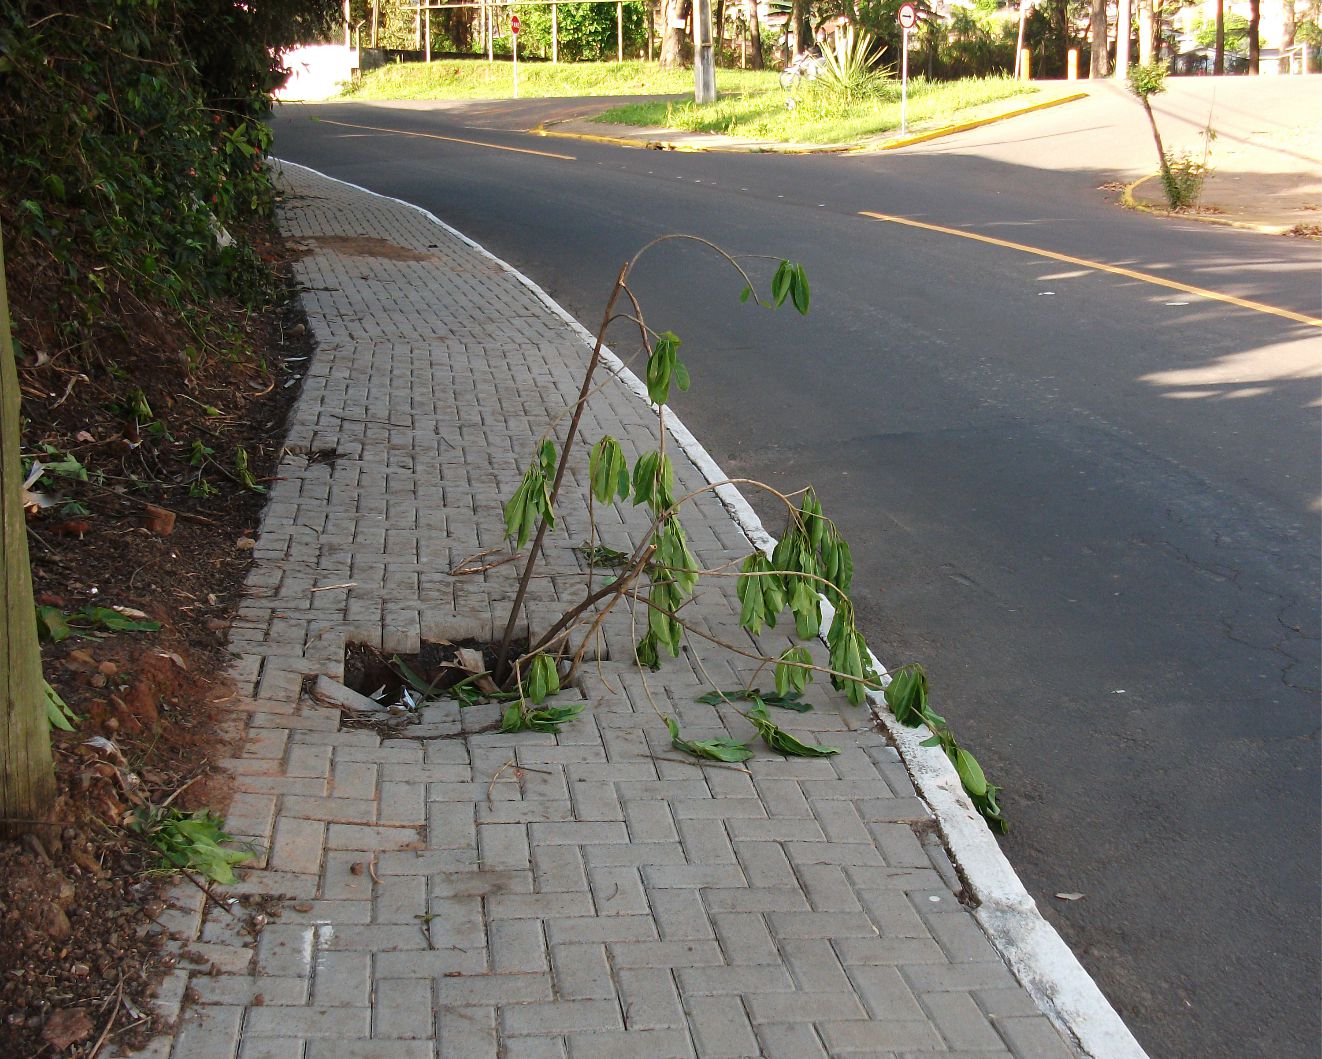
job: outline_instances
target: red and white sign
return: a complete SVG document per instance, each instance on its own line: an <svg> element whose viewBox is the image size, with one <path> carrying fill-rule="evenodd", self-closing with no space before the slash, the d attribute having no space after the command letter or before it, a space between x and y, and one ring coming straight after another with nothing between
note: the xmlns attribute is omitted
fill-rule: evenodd
<svg viewBox="0 0 1322 1059"><path fill-rule="evenodd" d="M897 17L899 23L902 28L907 30L913 28L916 24L918 20L917 10L914 4L910 3L904 3L899 7Z"/></svg>
<svg viewBox="0 0 1322 1059"><path fill-rule="evenodd" d="M510 27L511 31L514 35L518 35L521 25L519 16L513 14L510 19Z"/></svg>

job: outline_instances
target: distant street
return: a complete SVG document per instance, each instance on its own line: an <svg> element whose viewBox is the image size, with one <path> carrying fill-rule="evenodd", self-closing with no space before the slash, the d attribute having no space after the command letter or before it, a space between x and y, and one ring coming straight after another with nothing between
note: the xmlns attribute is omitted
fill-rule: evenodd
<svg viewBox="0 0 1322 1059"><path fill-rule="evenodd" d="M1296 318L1321 317L1319 244L1123 213L1097 186L1148 172L1149 150L1117 95L1087 100L908 151L862 157L675 154L524 135L539 104L282 106L274 123L278 156L424 207L526 273L592 330L619 265L656 234L691 231L734 252L800 259L812 280L813 310L805 321L739 304L739 280L697 248L665 247L637 271L637 291L652 326L680 334L694 386L674 407L728 473L794 489L812 483L854 547L861 626L883 662L923 661L930 673L935 704L1000 785L1012 829L1002 846L1031 893L1153 1056L1314 1057L1319 1041L1319 599L1322 330ZM1225 125L1228 137L1254 135L1248 109ZM1052 259L1035 250L1088 260L1113 271ZM631 350L623 327L612 338L626 360ZM540 107L568 115L569 100Z"/></svg>

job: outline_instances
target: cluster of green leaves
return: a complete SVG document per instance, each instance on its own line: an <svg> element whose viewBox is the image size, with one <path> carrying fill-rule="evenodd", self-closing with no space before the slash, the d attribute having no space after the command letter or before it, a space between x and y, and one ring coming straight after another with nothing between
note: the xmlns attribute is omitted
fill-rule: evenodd
<svg viewBox="0 0 1322 1059"><path fill-rule="evenodd" d="M780 308L788 298L801 315L806 315L810 307L810 288L804 268L800 263L782 260L773 276L771 287L771 298L769 302L760 303L772 308ZM740 294L741 302L747 302L755 293L751 286L746 286Z"/></svg>
<svg viewBox="0 0 1322 1059"><path fill-rule="evenodd" d="M653 349L648 359L645 372L649 398L658 406L668 403L672 381L680 391L688 391L691 381L687 367L678 358L678 351L681 341L673 332L667 331L657 336Z"/></svg>
<svg viewBox="0 0 1322 1059"><path fill-rule="evenodd" d="M586 704L543 705L547 699L562 691L557 660L544 652L537 652L526 660L526 673L521 676L517 701L511 702L504 711L499 731L507 733L521 731L557 732L562 725L571 721L581 713Z"/></svg>
<svg viewBox="0 0 1322 1059"><path fill-rule="evenodd" d="M928 680L922 666L915 663L896 669L884 693L885 701L898 722L911 728L925 724L933 734L923 742L923 746L940 746L951 762L974 806L993 828L1004 833L1009 828L996 800L1001 788L989 782L974 756L958 744L954 734L946 720L932 709L928 700Z"/></svg>
<svg viewBox="0 0 1322 1059"><path fill-rule="evenodd" d="M585 3L564 3L557 5L556 24L558 43L557 52L559 60L614 59L617 53L617 11L613 5ZM519 45L521 54L527 50L547 57L551 55L552 12L548 5L524 5L514 7L522 21ZM625 55L637 55L645 46L644 6L635 0L622 5Z"/></svg>
<svg viewBox="0 0 1322 1059"><path fill-rule="evenodd" d="M549 528L554 529L555 517L550 494L550 485L556 471L556 450L554 444L548 440L542 442L519 487L503 509L507 536L514 541L518 549L524 546L540 521L545 520Z"/></svg>
<svg viewBox="0 0 1322 1059"><path fill-rule="evenodd" d="M56 606L42 604L35 607L39 638L58 643L74 635L94 635L100 630L111 632L153 632L159 630L160 622L127 614L114 609L89 604L69 615Z"/></svg>
<svg viewBox="0 0 1322 1059"><path fill-rule="evenodd" d="M223 844L231 839L223 829L221 819L208 811L182 812L171 807L150 806L135 811L130 826L139 833L171 868L196 872L220 884L233 883L233 866L253 858L249 851L225 849Z"/></svg>
<svg viewBox="0 0 1322 1059"><path fill-rule="evenodd" d="M742 690L738 695L752 698L754 703L743 715L752 723L757 733L768 748L786 756L815 757L831 756L840 752L839 748L818 744L805 743L780 727L773 721L762 699ZM673 748L694 756L729 763L739 763L754 756L754 751L746 744L730 738L718 738L703 740L684 739L674 718L665 717ZM702 696L698 702L712 702L710 696Z"/></svg>
<svg viewBox="0 0 1322 1059"><path fill-rule="evenodd" d="M801 640L819 635L821 624L820 599L824 594L836 609L827 637L833 686L845 691L852 705L862 705L869 687L880 687L864 641L855 624L853 608L847 594L852 583L853 563L849 546L829 519L825 517L813 490L807 490L798 511L768 559L759 551L749 556L742 566L736 589L741 605L741 624L756 636L765 625L773 627L787 606L794 616L796 634ZM777 688L783 692L791 688L801 692L811 678L811 670L803 666L811 659L803 648L783 653L776 669Z"/></svg>

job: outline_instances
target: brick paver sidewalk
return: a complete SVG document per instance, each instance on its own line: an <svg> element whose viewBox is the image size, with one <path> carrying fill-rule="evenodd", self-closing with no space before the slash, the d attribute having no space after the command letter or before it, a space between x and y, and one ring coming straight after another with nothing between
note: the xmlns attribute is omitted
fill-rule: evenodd
<svg viewBox="0 0 1322 1059"><path fill-rule="evenodd" d="M264 521L234 639L239 708L248 718L228 826L264 853L230 894L285 894L278 907L232 905L237 918L185 887L167 921L194 954L166 984L166 1005L192 990L175 1039L157 1041L156 1053L182 1059L314 1059L518 1056L720 1056L927 1055L1054 1057L1074 1054L1014 979L956 893L959 884L903 767L869 717L823 686L786 726L844 748L832 759L783 758L765 751L739 769L675 753L648 697L696 738L751 732L734 710L697 704L707 673L724 688L750 676L741 660L697 642L653 676L615 660L585 670L586 712L558 735L495 732L498 707L429 706L420 723L390 735L341 725L340 712L312 694L310 676L342 680L346 642L413 652L421 639L491 638L512 594L516 563L470 577L448 573L461 559L502 542L501 510L548 419L572 402L587 351L581 338L512 273L415 210L290 167L282 223L309 250L298 267L317 344ZM534 581L526 618L536 629L583 593L583 565L572 548L587 536L584 478L564 490L544 576ZM614 432L628 453L653 447L653 413L615 379L594 398L584 424L590 438ZM708 568L747 555L751 544L709 493L685 511L691 547ZM732 580L705 579L684 617L728 641L741 638ZM644 523L639 509L598 511L608 544L629 549ZM635 633L622 606L604 628L608 656L629 660ZM672 447L681 491L702 487L702 473Z"/></svg>

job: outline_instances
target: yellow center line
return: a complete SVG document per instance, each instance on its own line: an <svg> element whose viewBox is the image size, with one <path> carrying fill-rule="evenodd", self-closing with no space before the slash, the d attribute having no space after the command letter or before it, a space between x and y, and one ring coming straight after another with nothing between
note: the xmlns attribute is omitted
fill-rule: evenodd
<svg viewBox="0 0 1322 1059"><path fill-rule="evenodd" d="M1160 276L984 235L896 216L868 211L860 211L861 216L943 234L972 240L1094 270L1105 272L1271 315L1313 326L1322 327L1322 319L1263 303L1195 286Z"/></svg>
<svg viewBox="0 0 1322 1059"><path fill-rule="evenodd" d="M525 154L561 160L575 161L577 157L532 149L507 146L431 133L355 124L323 118L319 119L323 124L399 135L433 139L515 153Z"/></svg>

